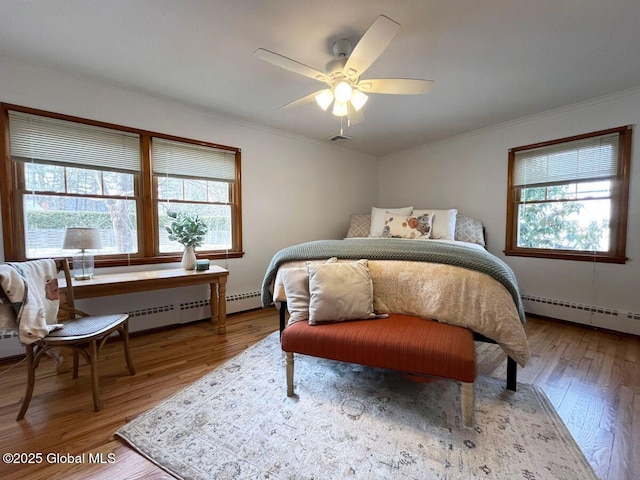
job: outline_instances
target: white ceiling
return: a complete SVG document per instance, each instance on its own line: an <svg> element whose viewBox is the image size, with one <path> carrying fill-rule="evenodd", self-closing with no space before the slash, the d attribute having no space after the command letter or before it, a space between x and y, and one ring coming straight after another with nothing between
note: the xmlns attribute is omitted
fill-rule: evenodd
<svg viewBox="0 0 640 480"><path fill-rule="evenodd" d="M435 80L435 86L427 96L372 95L364 108L365 121L344 131L354 139L336 144L342 147L382 156L465 132L626 89L640 86L640 0L221 0L62 0L48 1L0 0L0 55L175 100L254 123L322 140L339 132L340 120L312 103L281 112L277 107L322 88L320 83L269 64L252 55L259 46L321 70L332 57L331 46L335 39L347 37L355 44L380 13L402 24L398 35L362 78L409 77Z"/></svg>

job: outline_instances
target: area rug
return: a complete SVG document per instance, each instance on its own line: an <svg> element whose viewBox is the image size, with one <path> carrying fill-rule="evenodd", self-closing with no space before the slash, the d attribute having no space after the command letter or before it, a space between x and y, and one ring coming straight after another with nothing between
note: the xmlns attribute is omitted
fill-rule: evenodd
<svg viewBox="0 0 640 480"><path fill-rule="evenodd" d="M414 379L396 372L296 355L295 372L296 396L286 397L284 359L277 331L165 401L121 427L116 433L136 450L176 477L187 479L454 479L480 478L541 480L546 479L598 479L543 392L533 385L518 384L517 393L505 390L503 380L480 375L476 382L475 427L463 427L460 416L458 383L443 379Z"/></svg>

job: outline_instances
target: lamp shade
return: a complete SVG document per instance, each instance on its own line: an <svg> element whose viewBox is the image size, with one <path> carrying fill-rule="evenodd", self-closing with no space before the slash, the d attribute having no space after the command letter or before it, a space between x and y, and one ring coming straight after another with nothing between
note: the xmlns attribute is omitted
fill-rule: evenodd
<svg viewBox="0 0 640 480"><path fill-rule="evenodd" d="M352 92L352 88L348 82L344 81L339 81L334 87L334 94L336 101L339 101L345 103L351 98Z"/></svg>
<svg viewBox="0 0 640 480"><path fill-rule="evenodd" d="M68 227L66 230L62 249L97 249L101 248L101 242L98 228L80 227Z"/></svg>
<svg viewBox="0 0 640 480"><path fill-rule="evenodd" d="M336 99L334 103L333 109L332 111L333 115L341 117L346 116L348 113L347 103L340 101Z"/></svg>
<svg viewBox="0 0 640 480"><path fill-rule="evenodd" d="M366 102L368 98L366 94L363 93L356 89L354 89L350 100L352 104L356 111L359 111L363 106Z"/></svg>
<svg viewBox="0 0 640 480"><path fill-rule="evenodd" d="M334 99L334 96L330 89L325 89L320 92L315 96L315 100L322 109L326 111L329 106Z"/></svg>

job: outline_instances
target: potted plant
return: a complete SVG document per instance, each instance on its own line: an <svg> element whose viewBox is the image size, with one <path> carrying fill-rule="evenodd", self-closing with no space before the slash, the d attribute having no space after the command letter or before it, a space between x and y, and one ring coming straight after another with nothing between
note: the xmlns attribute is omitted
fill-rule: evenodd
<svg viewBox="0 0 640 480"><path fill-rule="evenodd" d="M201 246L208 230L207 226L201 218L197 215L184 212L167 211L167 216L172 219L166 229L169 234L169 240L178 242L184 246L184 251L181 263L184 269L191 270L195 269L196 264L195 247Z"/></svg>

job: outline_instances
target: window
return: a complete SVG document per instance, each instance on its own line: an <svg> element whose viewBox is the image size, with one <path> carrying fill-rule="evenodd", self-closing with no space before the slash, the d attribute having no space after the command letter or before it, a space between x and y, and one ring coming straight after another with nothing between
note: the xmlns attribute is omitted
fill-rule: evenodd
<svg viewBox="0 0 640 480"><path fill-rule="evenodd" d="M199 215L209 227L207 237L200 250L233 250L234 219L238 217L234 213L235 204L233 200L235 196L235 153L206 146L196 145L157 138L152 138L152 147L154 184L157 185L155 203L160 226L159 253L182 251L182 246L175 242L170 242L164 225L167 221L167 210L182 211Z"/></svg>
<svg viewBox="0 0 640 480"><path fill-rule="evenodd" d="M509 177L507 211L507 230L505 254L510 255L619 263L625 263L626 230L631 142L631 127L621 127L613 129L511 149L509 153Z"/></svg>
<svg viewBox="0 0 640 480"><path fill-rule="evenodd" d="M241 257L240 154L239 149L8 105L2 104L3 137L0 141L4 162L2 170L2 208L5 260L21 260L57 256L68 256L74 253L61 249L65 228L75 226L99 228L102 248L95 252L98 266L178 261L183 246L168 240L166 210L193 212L204 218L209 228L207 239L197 252L201 258Z"/></svg>

